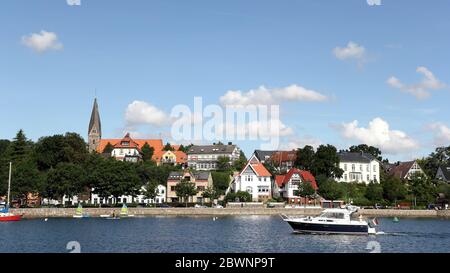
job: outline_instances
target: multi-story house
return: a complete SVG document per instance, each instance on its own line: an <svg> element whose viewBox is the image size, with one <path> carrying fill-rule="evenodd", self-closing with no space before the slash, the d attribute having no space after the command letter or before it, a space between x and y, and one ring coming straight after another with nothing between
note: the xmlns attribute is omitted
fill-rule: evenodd
<svg viewBox="0 0 450 273"><path fill-rule="evenodd" d="M274 187L274 196L278 197L282 197L289 203L297 204L298 203L306 204L311 200L298 196L298 190L302 183L310 183L313 188L317 191L318 187L314 176L308 171L300 170L296 168L291 168L286 175L277 175L275 179Z"/></svg>
<svg viewBox="0 0 450 273"><path fill-rule="evenodd" d="M415 175L425 175L425 173L417 162L417 161L413 160L415 161L402 162L398 162L394 164L389 164L386 169L389 175L405 180L409 180L410 179Z"/></svg>
<svg viewBox="0 0 450 273"><path fill-rule="evenodd" d="M155 160L158 166L163 164L176 165L185 165L187 161L187 156L183 151L177 150L177 147L176 150L169 150L167 151L163 150L159 151L155 151L154 155L153 155L152 159Z"/></svg>
<svg viewBox="0 0 450 273"><path fill-rule="evenodd" d="M243 169L239 174L235 176L232 182L231 187L234 192L245 191L251 194L253 201L264 202L271 198L272 194L272 176L271 174L258 159L255 155L251 158Z"/></svg>
<svg viewBox="0 0 450 273"><path fill-rule="evenodd" d="M240 155L240 150L238 146L231 143L227 145L222 144L204 145L195 145L190 147L187 153L187 157L188 167L197 170L212 170L217 169L217 162L220 157L225 157L229 158L231 164L235 161L239 159Z"/></svg>
<svg viewBox="0 0 450 273"><path fill-rule="evenodd" d="M436 179L439 180L449 183L450 183L450 165L443 165L439 166L436 176Z"/></svg>
<svg viewBox="0 0 450 273"><path fill-rule="evenodd" d="M337 182L363 182L367 184L371 182L380 182L380 162L373 156L369 154L362 152L341 152L338 154L340 161L339 166L344 172L341 178L337 178Z"/></svg>
<svg viewBox="0 0 450 273"><path fill-rule="evenodd" d="M175 171L170 173L167 182L167 202L177 202L186 201L181 199L177 196L176 189L176 185L182 181L186 181L194 183L197 190L197 195L191 196L187 202L192 203L198 203L207 202L211 201L207 198L203 198L203 194L207 188L212 188L213 182L211 172L207 171L196 171L192 172L188 171Z"/></svg>
<svg viewBox="0 0 450 273"><path fill-rule="evenodd" d="M120 140L120 141L113 145L113 149L111 153L111 156L118 160L130 162L137 162L142 160L142 152L138 144L130 137L129 133L127 133L124 138Z"/></svg>

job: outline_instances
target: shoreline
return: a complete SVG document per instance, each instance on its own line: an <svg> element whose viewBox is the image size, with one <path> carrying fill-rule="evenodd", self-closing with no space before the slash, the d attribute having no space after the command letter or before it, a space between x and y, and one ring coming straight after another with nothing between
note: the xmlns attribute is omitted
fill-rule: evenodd
<svg viewBox="0 0 450 273"><path fill-rule="evenodd" d="M317 216L324 210L320 208L230 208L224 208L220 209L214 208L129 208L129 214L137 216L247 216L256 215L267 216L283 214L290 216ZM394 217L417 218L450 218L450 210L443 210L439 211L433 210L410 210L388 209L361 209L356 213L365 217ZM24 208L22 209L9 209L13 214L23 215L23 219L48 218L70 218L76 213L76 208ZM111 214L113 210L118 215L120 212L120 208L84 208L83 211L92 217L98 217L101 215Z"/></svg>

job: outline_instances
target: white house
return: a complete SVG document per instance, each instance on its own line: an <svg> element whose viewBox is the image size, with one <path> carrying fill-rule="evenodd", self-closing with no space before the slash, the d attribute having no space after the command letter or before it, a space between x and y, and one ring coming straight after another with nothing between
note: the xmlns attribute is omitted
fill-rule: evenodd
<svg viewBox="0 0 450 273"><path fill-rule="evenodd" d="M230 143L227 145L222 144L204 145L195 145L189 148L187 155L188 167L197 170L203 170L207 171L209 170L213 170L217 168L217 164L219 157L228 157L230 161L230 164L239 159L240 155L240 150L238 146Z"/></svg>
<svg viewBox="0 0 450 273"><path fill-rule="evenodd" d="M246 191L252 195L252 200L260 202L268 200L272 195L272 176L268 170L264 166L254 155L247 164L239 174L235 176L233 182L232 180L231 189L235 192L242 191Z"/></svg>
<svg viewBox="0 0 450 273"><path fill-rule="evenodd" d="M141 160L142 158L142 153L140 148L138 144L132 139L131 138L129 133L127 133L124 138L114 145L111 154L111 156L117 159L118 160L132 162L137 162Z"/></svg>
<svg viewBox="0 0 450 273"><path fill-rule="evenodd" d="M339 166L344 172L342 177L337 179L338 182L363 182L367 184L371 182L371 181L378 182L380 181L380 162L376 158L369 154L361 152L341 152L337 155L339 155L340 161Z"/></svg>

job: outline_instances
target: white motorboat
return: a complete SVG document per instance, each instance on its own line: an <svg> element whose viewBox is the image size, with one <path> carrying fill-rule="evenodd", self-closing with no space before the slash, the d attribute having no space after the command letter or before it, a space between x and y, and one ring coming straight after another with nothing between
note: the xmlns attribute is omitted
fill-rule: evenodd
<svg viewBox="0 0 450 273"><path fill-rule="evenodd" d="M369 222L361 218L357 219L352 219L352 215L360 208L352 206L348 206L345 208L337 208L325 209L319 216L315 217L307 216L309 217L297 218L289 217L285 215L281 215L284 221L288 223L293 228L294 232L302 233L325 234L350 234L361 235L376 234L375 226L377 225L376 218Z"/></svg>

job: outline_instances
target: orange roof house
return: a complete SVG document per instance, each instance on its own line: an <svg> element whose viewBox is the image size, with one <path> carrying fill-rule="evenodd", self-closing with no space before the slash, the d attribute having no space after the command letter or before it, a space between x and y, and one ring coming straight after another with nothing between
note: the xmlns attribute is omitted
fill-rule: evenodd
<svg viewBox="0 0 450 273"><path fill-rule="evenodd" d="M158 165L164 163L185 164L187 161L187 155L183 151L179 151L180 145L171 145L174 151L167 151L163 150L165 146L162 139L133 139L127 134L124 139L101 139L99 144L96 150L98 153L102 153L109 142L114 148L119 148L124 140L128 140L132 146L138 148L139 152L146 143L155 150L152 158Z"/></svg>

